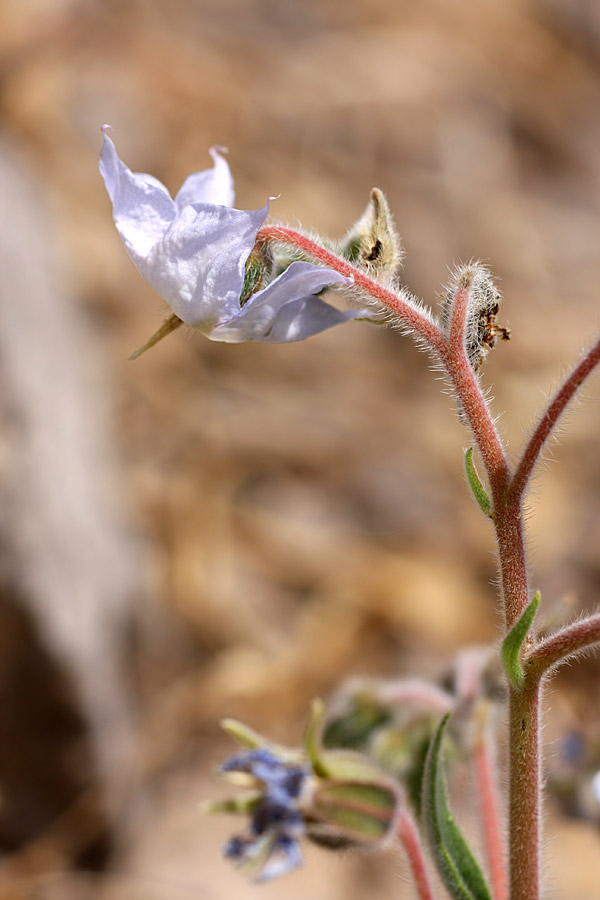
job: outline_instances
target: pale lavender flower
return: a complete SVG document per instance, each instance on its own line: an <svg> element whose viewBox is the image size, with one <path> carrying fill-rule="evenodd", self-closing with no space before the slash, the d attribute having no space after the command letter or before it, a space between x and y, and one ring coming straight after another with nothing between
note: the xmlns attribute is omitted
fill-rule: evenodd
<svg viewBox="0 0 600 900"><path fill-rule="evenodd" d="M216 147L210 151L214 164L212 169L190 175L173 200L164 185L152 176L133 172L121 161L105 125L100 170L113 205L114 221L128 253L143 276L167 302L176 316L185 323L198 329L212 340L232 342L250 341L285 342L300 340L348 320L372 316L372 311L362 309L340 310L316 296L329 285L350 285L353 281L333 270L304 262L293 262L277 277L241 304L246 262L255 245L257 234L269 212L268 204L261 209L246 211L233 208L234 196L233 180L227 163Z"/></svg>

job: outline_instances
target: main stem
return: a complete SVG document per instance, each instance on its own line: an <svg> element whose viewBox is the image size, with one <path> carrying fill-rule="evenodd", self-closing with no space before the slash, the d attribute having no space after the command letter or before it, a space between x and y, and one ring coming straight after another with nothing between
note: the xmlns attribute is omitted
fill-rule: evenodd
<svg viewBox="0 0 600 900"><path fill-rule="evenodd" d="M507 633L519 618L529 601L529 593L523 527L521 496L510 491L511 476L503 446L467 355L465 343L465 330L469 299L470 282L467 275L456 288L444 361L472 430L487 470L492 496L506 628ZM540 775L539 680L530 677L520 689L511 690L509 702L510 785L509 796L510 874L510 900L539 900L540 880Z"/></svg>
<svg viewBox="0 0 600 900"><path fill-rule="evenodd" d="M509 816L510 900L538 900L540 892L541 781L540 712L540 696L541 684L538 679L533 679L520 689L511 689L509 701L509 791L510 795Z"/></svg>

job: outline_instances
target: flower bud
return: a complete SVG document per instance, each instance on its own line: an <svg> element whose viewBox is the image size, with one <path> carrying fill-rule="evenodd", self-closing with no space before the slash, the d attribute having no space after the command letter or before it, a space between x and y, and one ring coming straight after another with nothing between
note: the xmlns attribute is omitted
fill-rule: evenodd
<svg viewBox="0 0 600 900"><path fill-rule="evenodd" d="M441 298L441 323L444 330L448 333L457 290L466 288L469 292L469 297L465 333L467 355L475 373L479 370L489 351L495 347L498 338L505 340L510 340L510 329L497 325L496 320L502 298L487 268L476 261L456 267Z"/></svg>
<svg viewBox="0 0 600 900"><path fill-rule="evenodd" d="M402 263L403 253L401 245L385 195L377 188L373 188L369 202L362 216L351 228L340 244L339 250L346 259L358 268L365 270L369 275L385 283L395 284Z"/></svg>

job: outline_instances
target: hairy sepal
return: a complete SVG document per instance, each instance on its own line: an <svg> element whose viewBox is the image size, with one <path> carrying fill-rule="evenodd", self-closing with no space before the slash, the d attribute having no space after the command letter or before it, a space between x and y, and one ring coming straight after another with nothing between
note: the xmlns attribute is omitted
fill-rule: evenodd
<svg viewBox="0 0 600 900"><path fill-rule="evenodd" d="M507 341L510 337L510 329L497 325L496 318L503 298L488 269L479 262L475 261L455 267L442 295L440 320L443 329L448 336L454 304L459 291L467 289L469 293L468 305L465 326L465 345L468 358L474 371L478 372L491 349L495 348L498 338Z"/></svg>

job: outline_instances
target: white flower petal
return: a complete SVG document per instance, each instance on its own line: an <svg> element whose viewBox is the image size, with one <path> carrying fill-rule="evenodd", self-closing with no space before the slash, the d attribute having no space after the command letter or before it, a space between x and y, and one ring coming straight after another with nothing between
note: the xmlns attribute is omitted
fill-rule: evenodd
<svg viewBox="0 0 600 900"><path fill-rule="evenodd" d="M239 299L243 286L246 260L254 245L257 232L268 215L268 205L259 210L242 211L218 205L196 204L184 208L178 215L162 239L156 243L144 264L138 267L144 276L169 304L176 315L186 323L206 332L239 312Z"/></svg>
<svg viewBox="0 0 600 900"><path fill-rule="evenodd" d="M234 183L227 161L219 153L219 148L214 147L209 150L214 162L214 168L192 174L186 179L175 198L175 205L179 211L185 206L197 203L207 203L226 206L233 206L235 198Z"/></svg>
<svg viewBox="0 0 600 900"><path fill-rule="evenodd" d="M281 343L299 341L305 339L337 325L360 318L368 317L369 312L365 310L346 310L342 311L315 296L310 296L288 303L282 307L276 315L272 327L264 337L257 339L263 342Z"/></svg>
<svg viewBox="0 0 600 900"><path fill-rule="evenodd" d="M100 171L113 205L113 217L118 231L130 256L139 268L153 247L162 237L175 217L175 206L166 188L156 179L151 176L132 172L119 158L112 140L105 134L100 160Z"/></svg>
<svg viewBox="0 0 600 900"><path fill-rule="evenodd" d="M354 318L362 317L364 310L341 311L323 301L315 295L325 287L335 283L348 285L353 282L336 271L305 262L294 262L268 286L251 297L247 303L228 321L213 329L207 336L214 340L232 342L251 341L268 342L289 342L303 339L333 326Z"/></svg>
<svg viewBox="0 0 600 900"><path fill-rule="evenodd" d="M240 298L244 283L246 262L269 211L268 205L258 210L245 211L233 209L233 182L228 165L215 149L211 150L214 162L213 169L193 174L185 181L174 202L164 186L150 175L132 172L119 158L113 142L106 134L100 161L100 170L112 201L115 224L130 255L141 273L169 304L177 317L217 341L291 342L299 340L351 319L372 317L372 309L340 311L317 296L326 287L333 284L349 285L353 282L336 271L305 262L294 262L272 282L255 294L240 309Z"/></svg>

